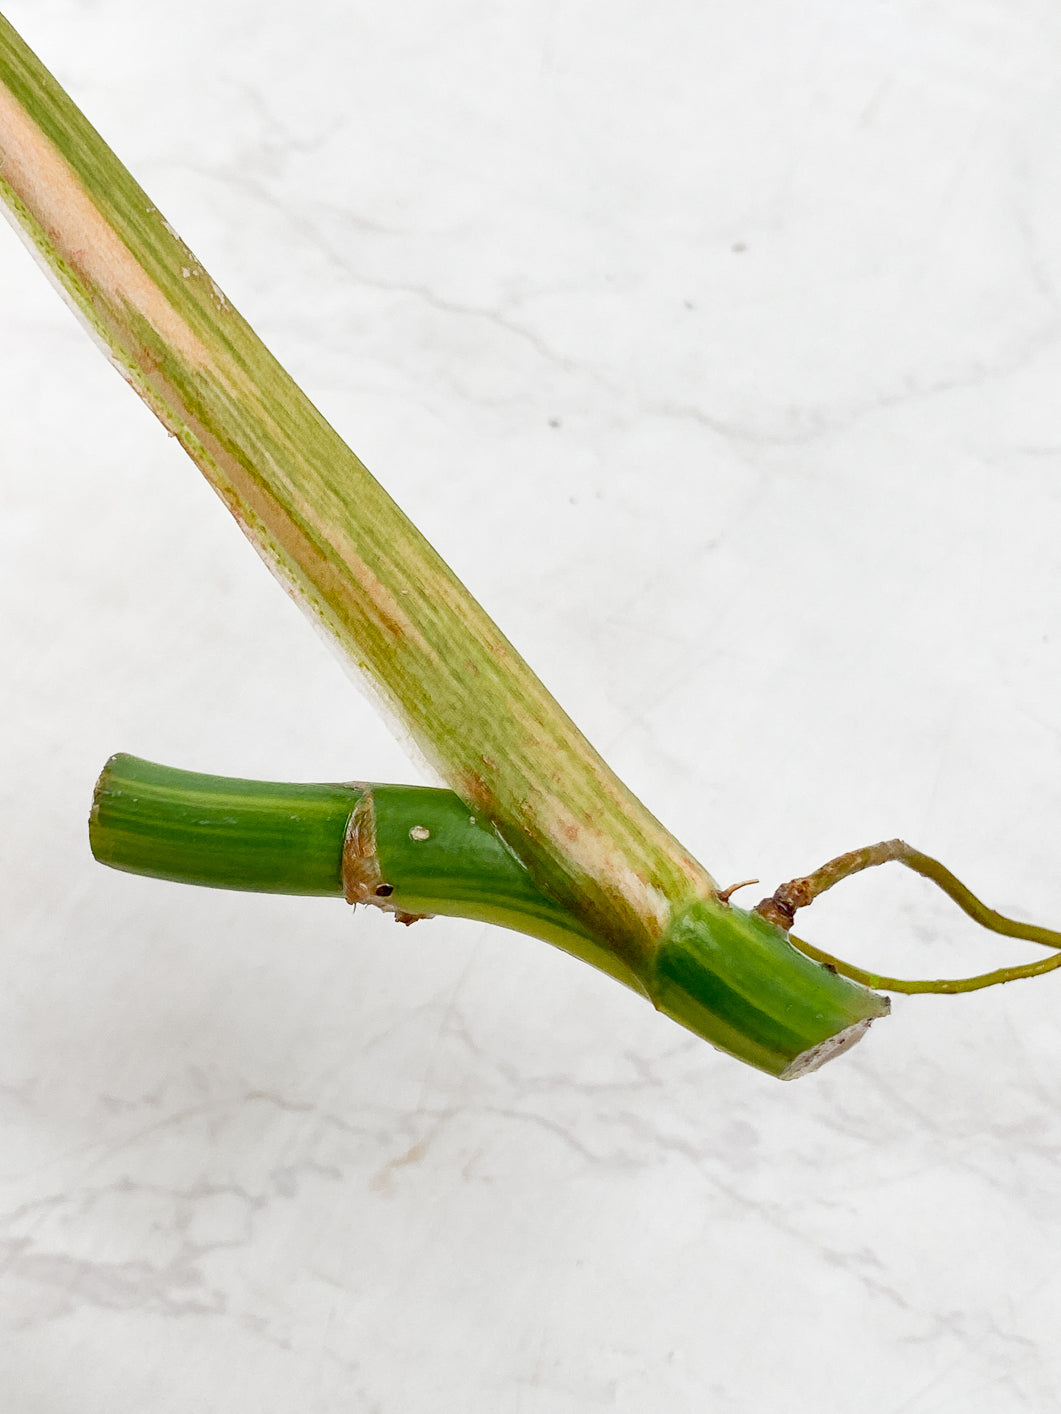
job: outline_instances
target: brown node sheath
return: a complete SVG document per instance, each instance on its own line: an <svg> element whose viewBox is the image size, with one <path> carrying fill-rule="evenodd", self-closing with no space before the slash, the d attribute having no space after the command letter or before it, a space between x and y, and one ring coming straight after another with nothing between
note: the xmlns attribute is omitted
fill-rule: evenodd
<svg viewBox="0 0 1061 1414"><path fill-rule="evenodd" d="M376 846L376 815L372 787L359 787L364 791L349 818L344 838L341 861L341 875L345 900L352 905L371 905L394 915L395 921L407 925L433 915L410 913L389 900L395 886L384 879Z"/></svg>

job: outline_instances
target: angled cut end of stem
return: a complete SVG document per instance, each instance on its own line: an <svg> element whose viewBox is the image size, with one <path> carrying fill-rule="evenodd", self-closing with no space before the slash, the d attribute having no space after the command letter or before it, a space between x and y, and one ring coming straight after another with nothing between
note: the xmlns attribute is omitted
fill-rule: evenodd
<svg viewBox="0 0 1061 1414"><path fill-rule="evenodd" d="M691 907L674 923L656 957L649 992L658 1009L731 1054L782 1079L795 1079L816 1069L857 1042L874 1020L889 1013L889 1000L807 958L791 945L782 931L755 913L705 900Z"/></svg>

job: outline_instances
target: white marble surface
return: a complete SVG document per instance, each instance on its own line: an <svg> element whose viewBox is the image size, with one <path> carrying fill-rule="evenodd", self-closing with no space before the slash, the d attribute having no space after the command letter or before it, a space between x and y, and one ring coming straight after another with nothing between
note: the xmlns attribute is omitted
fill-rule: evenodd
<svg viewBox="0 0 1061 1414"><path fill-rule="evenodd" d="M6 0L3 10L65 82L227 291L478 595L627 779L725 881L757 873L771 885L854 845L898 833L943 857L1000 907L1061 920L1058 590L1061 555L1061 17L1047 0L751 0L751 4L310 0L286 9L227 0L152 7L121 0ZM398 746L243 542L205 485L97 354L5 227L0 233L0 627L5 709L0 799L0 1405L14 1414L204 1411L546 1414L859 1410L866 1414L1061 1411L1061 978L955 999L903 999L858 1050L789 1087L718 1056L591 971L531 940L443 921L406 931L334 904L186 890L105 872L89 860L84 822L95 772L115 748L190 767L295 779L417 779ZM872 965L938 974L1021 953L986 941L916 879L882 873L823 903L809 933Z"/></svg>

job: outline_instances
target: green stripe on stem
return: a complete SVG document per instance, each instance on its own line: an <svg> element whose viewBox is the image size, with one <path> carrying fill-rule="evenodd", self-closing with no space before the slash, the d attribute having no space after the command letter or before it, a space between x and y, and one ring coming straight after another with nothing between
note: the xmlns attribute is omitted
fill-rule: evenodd
<svg viewBox="0 0 1061 1414"><path fill-rule="evenodd" d="M265 892L341 896L393 910L400 919L439 914L495 924L547 940L648 997L658 1009L716 1046L771 1074L782 1075L809 1053L887 1010L887 1002L819 968L813 970L774 927L759 917L717 902L696 904L673 926L648 966L635 972L540 890L493 829L450 791L415 786L293 784L247 781L176 770L120 754L109 760L96 786L89 836L95 858L111 867L181 882Z"/></svg>
<svg viewBox="0 0 1061 1414"><path fill-rule="evenodd" d="M341 857L346 824L363 791L351 785L306 785L242 780L170 769L123 753L109 759L96 785L89 825L90 845L95 858L113 868L177 882L244 891L300 895L343 896Z"/></svg>
<svg viewBox="0 0 1061 1414"><path fill-rule="evenodd" d="M174 769L121 753L109 759L96 785L89 825L90 846L97 861L119 870L187 884L254 892L349 897L344 865L351 818L361 803L371 800L376 889L360 900L406 916L443 915L490 923L547 940L641 992L644 988L629 968L535 886L528 873L488 824L477 819L453 792L433 788L371 784L298 784L245 780Z"/></svg>

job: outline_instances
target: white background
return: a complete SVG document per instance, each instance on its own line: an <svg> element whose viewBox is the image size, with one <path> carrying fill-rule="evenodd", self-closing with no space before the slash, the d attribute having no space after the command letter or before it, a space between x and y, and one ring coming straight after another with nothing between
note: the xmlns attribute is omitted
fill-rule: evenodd
<svg viewBox="0 0 1061 1414"><path fill-rule="evenodd" d="M1061 15L1048 0L655 0L308 1L284 8L221 0L152 8L129 0L7 0L3 11L69 88L230 296L483 602L614 765L724 883L758 873L769 888L844 849L897 833L941 857L1000 908L1061 920L1058 585L1061 527ZM90 861L84 825L96 771L117 748L190 768L287 779L421 779L184 458L104 362L7 229L0 231L0 621L5 723L0 770L0 1403L15 1414L143 1414L165 1411L547 1414L854 1410L885 1414L1061 1410L1061 983L1051 978L957 999L902 999L859 1048L816 1075L785 1087L710 1051L606 979L533 940L442 920L405 930L340 904L195 891L107 872ZM1024 955L977 932L921 882L897 870L854 882L815 907L802 931L877 969L947 975Z"/></svg>

